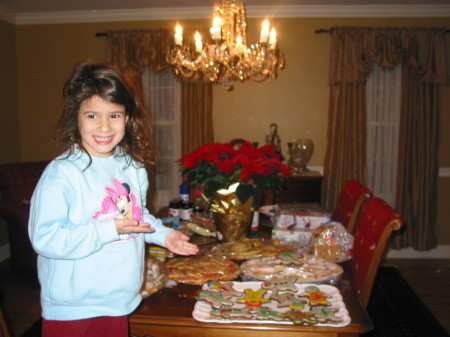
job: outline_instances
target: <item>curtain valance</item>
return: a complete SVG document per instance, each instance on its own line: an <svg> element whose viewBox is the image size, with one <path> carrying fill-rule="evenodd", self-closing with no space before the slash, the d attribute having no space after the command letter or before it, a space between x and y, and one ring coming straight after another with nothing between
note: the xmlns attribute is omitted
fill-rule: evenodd
<svg viewBox="0 0 450 337"><path fill-rule="evenodd" d="M121 66L121 67L130 69L139 74L147 67L154 72L160 72L165 70L168 66L166 58L167 49L170 44L171 36L171 32L167 29L151 29L139 30L111 30L107 31L109 58L112 62Z"/></svg>
<svg viewBox="0 0 450 337"><path fill-rule="evenodd" d="M444 84L449 82L445 46L445 36L446 28L383 28L361 27L332 27L332 34L333 38L331 46L332 54L330 61L330 73L329 80L331 84L342 83L365 83L374 63L386 68L392 68L401 63L409 69L410 73L420 81L428 83Z"/></svg>

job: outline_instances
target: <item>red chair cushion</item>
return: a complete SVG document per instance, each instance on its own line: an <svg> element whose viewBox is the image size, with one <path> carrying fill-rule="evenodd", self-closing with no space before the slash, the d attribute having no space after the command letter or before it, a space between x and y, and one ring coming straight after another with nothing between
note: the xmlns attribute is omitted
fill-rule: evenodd
<svg viewBox="0 0 450 337"><path fill-rule="evenodd" d="M359 291L361 290L378 245L386 245L386 242L380 242L380 239L385 229L390 222L395 219L402 220L400 215L390 206L380 198L371 198L366 203L360 215L354 236L354 243L352 253L354 266L354 272L353 279L355 287ZM386 248L379 246L382 249Z"/></svg>
<svg viewBox="0 0 450 337"><path fill-rule="evenodd" d="M335 208L331 217L332 220L340 223L347 227L349 221L352 214L354 208L358 200L361 195L366 194L372 195L371 190L366 187L355 180L349 180L343 187L341 191Z"/></svg>

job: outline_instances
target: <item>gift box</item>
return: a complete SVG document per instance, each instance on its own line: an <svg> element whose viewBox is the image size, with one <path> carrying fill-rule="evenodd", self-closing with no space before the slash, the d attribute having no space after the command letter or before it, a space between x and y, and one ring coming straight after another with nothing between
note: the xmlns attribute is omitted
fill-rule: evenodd
<svg viewBox="0 0 450 337"><path fill-rule="evenodd" d="M304 229L313 230L325 223L330 222L330 218L326 212L316 211L305 211L285 210L281 210L274 216L275 226L277 228L286 228L293 229L290 227L294 227L298 229Z"/></svg>

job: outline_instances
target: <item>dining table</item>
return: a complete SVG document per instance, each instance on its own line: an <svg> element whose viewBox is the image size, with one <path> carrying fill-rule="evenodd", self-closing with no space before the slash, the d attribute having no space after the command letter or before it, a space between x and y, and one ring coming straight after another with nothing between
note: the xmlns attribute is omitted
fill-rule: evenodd
<svg viewBox="0 0 450 337"><path fill-rule="evenodd" d="M339 336L343 337L358 336L363 333L370 331L373 327L370 317L357 293L352 285L351 278L347 267L348 262L342 263L343 273L337 278L324 283L335 286L339 290L351 321L346 326L293 324L262 323L250 320L238 323L208 322L196 320L193 316L194 309L201 286L176 283L166 286L144 299L135 311L129 316L130 332L130 337L198 337L202 336L213 337L235 337L239 336L254 337L297 336L324 337ZM258 232L253 232L251 236L267 237L271 234L270 226L260 225ZM264 216L260 216L260 223L270 221ZM164 210L156 213L160 215L164 214Z"/></svg>

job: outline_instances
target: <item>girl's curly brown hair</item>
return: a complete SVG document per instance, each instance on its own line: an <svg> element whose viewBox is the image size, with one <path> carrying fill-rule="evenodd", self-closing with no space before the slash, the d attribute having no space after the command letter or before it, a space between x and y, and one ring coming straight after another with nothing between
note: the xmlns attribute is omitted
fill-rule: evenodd
<svg viewBox="0 0 450 337"><path fill-rule="evenodd" d="M156 157L152 139L152 129L149 114L143 101L141 92L135 82L130 80L130 76L111 65L105 64L98 64L83 62L76 66L63 88L64 107L55 130L55 141L62 152L68 151L68 156L74 151L74 144L87 153L81 142L81 138L78 128L78 111L82 102L94 96L98 96L106 101L124 106L128 118L125 128L125 136L119 144L122 148L125 155L147 167L154 165Z"/></svg>

